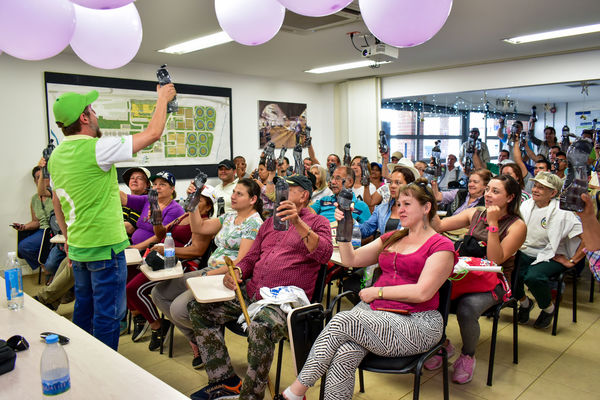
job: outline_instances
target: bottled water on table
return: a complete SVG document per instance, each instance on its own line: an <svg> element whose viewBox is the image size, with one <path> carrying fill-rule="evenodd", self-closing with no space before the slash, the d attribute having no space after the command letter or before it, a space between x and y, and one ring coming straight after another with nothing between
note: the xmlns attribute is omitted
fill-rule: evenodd
<svg viewBox="0 0 600 400"><path fill-rule="evenodd" d="M172 236L171 232L168 232L166 237L164 241L164 250L165 264L165 268L174 268L177 263L177 259L175 255L175 247L174 240Z"/></svg>
<svg viewBox="0 0 600 400"><path fill-rule="evenodd" d="M16 252L8 252L7 256L7 260L4 272L4 277L6 288L6 295L8 308L12 310L17 310L24 307L24 298L22 274L22 270L16 259Z"/></svg>
<svg viewBox="0 0 600 400"><path fill-rule="evenodd" d="M46 336L46 347L41 357L40 368L42 387L44 398L51 396L56 399L65 398L61 396L56 396L70 390L70 381L69 364L67 354L58 342L58 336L54 334Z"/></svg>

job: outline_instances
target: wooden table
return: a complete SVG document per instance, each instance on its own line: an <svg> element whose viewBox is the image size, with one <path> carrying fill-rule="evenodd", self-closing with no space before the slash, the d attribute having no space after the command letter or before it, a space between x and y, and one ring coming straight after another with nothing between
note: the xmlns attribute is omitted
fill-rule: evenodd
<svg viewBox="0 0 600 400"><path fill-rule="evenodd" d="M17 311L7 310L4 279L0 278L0 338L7 339L16 333L26 338L30 345L29 349L18 353L14 370L0 376L0 397L4 399L33 399L42 398L40 371L40 359L45 346L39 336L41 332L50 331L62 334L70 338L70 343L64 347L69 359L71 382L71 389L66 393L70 399L115 399L134 398L146 400L153 399L161 400L168 399L189 399L184 395L87 333L68 320L26 295L24 308Z"/></svg>

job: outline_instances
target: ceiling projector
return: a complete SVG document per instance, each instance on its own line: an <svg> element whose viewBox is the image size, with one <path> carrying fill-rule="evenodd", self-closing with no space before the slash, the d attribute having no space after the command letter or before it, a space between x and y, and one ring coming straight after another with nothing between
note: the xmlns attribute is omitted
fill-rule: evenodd
<svg viewBox="0 0 600 400"><path fill-rule="evenodd" d="M367 47L362 50L362 56L366 58L370 59L376 62L393 61L398 58L398 48L388 45L384 43L379 43Z"/></svg>

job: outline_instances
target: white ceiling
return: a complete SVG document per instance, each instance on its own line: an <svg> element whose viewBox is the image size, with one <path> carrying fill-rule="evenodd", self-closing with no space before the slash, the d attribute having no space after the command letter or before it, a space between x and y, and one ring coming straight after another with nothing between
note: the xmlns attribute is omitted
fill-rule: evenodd
<svg viewBox="0 0 600 400"><path fill-rule="evenodd" d="M245 46L234 42L184 55L166 55L155 51L179 42L220 30L215 14L213 0L137 0L136 4L142 20L144 35L140 51L133 61L158 65L165 63L171 66L226 72L238 74L317 83L333 82L374 75L381 76L516 59L600 48L600 33L520 45L510 45L500 40L503 38L548 30L587 24L598 23L600 18L600 0L549 1L545 0L455 0L449 18L438 34L428 42L412 48L400 49L398 61L375 69L365 68L319 75L309 74L302 71L315 67L361 60L362 56L352 46L347 33L352 31L369 32L362 21L305 35L281 31L268 43L255 47ZM351 5L357 6L357 0Z"/></svg>

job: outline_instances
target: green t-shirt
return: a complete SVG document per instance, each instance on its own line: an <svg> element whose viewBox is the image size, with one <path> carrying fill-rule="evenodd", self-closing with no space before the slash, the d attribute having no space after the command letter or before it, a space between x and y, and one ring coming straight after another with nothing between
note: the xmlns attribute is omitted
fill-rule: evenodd
<svg viewBox="0 0 600 400"><path fill-rule="evenodd" d="M113 163L127 159L124 155L128 154L131 159L131 140L112 137L104 139L101 149L97 151L99 139L83 135L68 136L53 152L48 164L54 191L59 199L68 229L69 259L82 262L111 259L111 250L117 253L127 247L127 236L123 221L116 169ZM99 162L104 166L105 170L100 167Z"/></svg>

